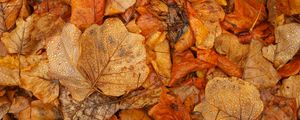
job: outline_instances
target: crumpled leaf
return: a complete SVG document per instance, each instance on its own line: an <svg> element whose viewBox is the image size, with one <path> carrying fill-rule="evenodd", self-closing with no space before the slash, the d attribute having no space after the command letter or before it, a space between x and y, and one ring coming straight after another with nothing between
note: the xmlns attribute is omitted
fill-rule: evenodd
<svg viewBox="0 0 300 120"><path fill-rule="evenodd" d="M299 94L300 88L299 89L300 81L300 75L293 75L295 76L291 76L288 78L283 80L282 84L278 93L278 95L288 98L296 98L297 102L297 109L300 105L300 92Z"/></svg>
<svg viewBox="0 0 300 120"><path fill-rule="evenodd" d="M30 68L24 68L21 73L20 86L21 87L27 90L32 92L35 97L36 97L45 103L47 103L51 102L56 99L59 95L59 86L58 81L53 80L49 80L48 73L49 68L48 67L48 61L44 60L46 61L41 61L36 65L30 66Z"/></svg>
<svg viewBox="0 0 300 120"><path fill-rule="evenodd" d="M92 94L83 101L81 102L74 100L70 97L70 93L64 89L61 89L59 98L61 105L61 109L63 114L63 118L66 120L81 119L86 119L84 120L91 119L98 120L102 120L110 118L113 114L119 110L119 107L118 102L111 102L114 100L106 96L104 96L98 93L94 93Z"/></svg>
<svg viewBox="0 0 300 120"><path fill-rule="evenodd" d="M60 35L53 36L48 44L47 53L49 61L49 71L51 75L52 78L59 79L60 83L64 86L70 91L73 98L80 101L82 100L90 94L93 90L91 90L90 84L81 74L78 70L77 67L78 60L80 55L80 47L79 38L81 34L81 32L75 25L68 23L63 27L63 29Z"/></svg>
<svg viewBox="0 0 300 120"><path fill-rule="evenodd" d="M297 52L300 48L300 39L298 39L300 36L300 24L296 23L289 23L291 24L286 24L275 28L275 35L277 46L275 53L274 64L275 67L280 67L289 61Z"/></svg>
<svg viewBox="0 0 300 120"><path fill-rule="evenodd" d="M169 119L187 120L191 120L189 113L184 106L182 101L180 97L179 96L175 94L170 92L171 91L163 87L163 91L160 97L160 102L150 109L148 113L151 116L156 120Z"/></svg>
<svg viewBox="0 0 300 120"><path fill-rule="evenodd" d="M241 67L243 67L246 58L249 50L249 45L239 43L239 42L238 38L234 35L229 33L224 33L215 39L214 47L219 54L223 54L226 55L227 58L236 64L237 64Z"/></svg>
<svg viewBox="0 0 300 120"><path fill-rule="evenodd" d="M259 88L274 87L276 84L280 79L280 77L276 70L270 62L263 57L261 49L262 49L263 45L260 41L256 40L252 40L251 44L250 45L248 57L247 57L244 69L243 79L249 82L254 84L255 86Z"/></svg>
<svg viewBox="0 0 300 120"><path fill-rule="evenodd" d="M263 111L261 119L266 120L271 120L275 119L282 120L296 120L297 118L297 111L296 100L294 99L282 97L274 95L276 91L275 91L272 89L261 90L261 99L263 100L265 107L264 111Z"/></svg>
<svg viewBox="0 0 300 120"><path fill-rule="evenodd" d="M71 6L72 8L70 21L71 23L76 25L78 28L83 29L84 29L95 23L98 24L102 24L103 20L104 13L105 7L105 0L71 0Z"/></svg>
<svg viewBox="0 0 300 120"><path fill-rule="evenodd" d="M118 14L125 12L125 10L134 5L136 1L137 0L108 0L106 1L105 10L105 14L104 14L105 16L109 15L113 15Z"/></svg>
<svg viewBox="0 0 300 120"><path fill-rule="evenodd" d="M120 119L123 120L151 120L151 119L144 110L138 109L129 109L127 110L122 110L119 115Z"/></svg>
<svg viewBox="0 0 300 120"><path fill-rule="evenodd" d="M80 37L81 49L81 54L78 61L78 68L81 73L87 80L91 81L92 85L100 89L104 94L114 96L119 96L124 94L140 86L146 79L149 73L149 69L146 63L146 52L144 44L144 37L138 34L131 33L127 31L121 20L115 18L111 18L106 20L102 26L93 25L86 30Z"/></svg>
<svg viewBox="0 0 300 120"><path fill-rule="evenodd" d="M264 5L264 2L260 0L234 0L234 11L231 13L226 15L224 21L225 22L222 22L224 28L228 30L232 30L235 33L237 33L250 30L250 29L254 23L257 24L261 23L267 16L266 9Z"/></svg>
<svg viewBox="0 0 300 120"><path fill-rule="evenodd" d="M237 78L215 78L209 81L206 86L205 91L205 101L201 103L201 109L200 110L205 119L212 120L221 120L219 119L232 120L246 119L253 120L257 119L263 110L263 102L261 101L259 92L257 88L253 84L249 83Z"/></svg>
<svg viewBox="0 0 300 120"><path fill-rule="evenodd" d="M29 120L27 119L34 120L52 120L63 119L63 117L59 109L59 108L54 105L50 103L43 103L43 102L39 100L36 100L31 102L30 107L20 112L18 116L20 120Z"/></svg>

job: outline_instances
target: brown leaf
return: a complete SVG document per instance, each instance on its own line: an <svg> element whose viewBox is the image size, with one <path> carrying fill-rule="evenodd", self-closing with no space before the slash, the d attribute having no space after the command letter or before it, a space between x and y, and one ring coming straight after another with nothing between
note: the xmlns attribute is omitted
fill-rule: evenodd
<svg viewBox="0 0 300 120"><path fill-rule="evenodd" d="M254 84L255 86L259 88L274 87L279 80L280 80L280 76L275 69L272 64L263 57L261 49L262 49L263 45L260 41L256 40L252 40L251 44L250 45L249 52L245 65L244 70L243 79L249 82Z"/></svg>
<svg viewBox="0 0 300 120"><path fill-rule="evenodd" d="M281 96L288 98L295 98L297 102L297 108L299 108L300 104L300 92L299 94L300 88L298 87L300 84L300 75L293 75L295 76L291 76L288 78L283 80L282 85L280 87L280 91L279 89L278 95Z"/></svg>
<svg viewBox="0 0 300 120"><path fill-rule="evenodd" d="M297 52L300 48L299 43L300 45L300 39L298 39L300 36L300 24L296 23L289 23L291 24L287 24L277 27L275 30L275 35L277 46L277 48L275 52L274 65L276 68L280 67L289 61Z"/></svg>
<svg viewBox="0 0 300 120"><path fill-rule="evenodd" d="M125 12L125 10L134 5L136 1L137 0L107 0L106 3L105 9L105 13L104 15L106 16L119 14Z"/></svg>
<svg viewBox="0 0 300 120"><path fill-rule="evenodd" d="M30 102L28 98L21 96L16 96L13 100L9 110L9 113L18 113L23 110L30 106Z"/></svg>
<svg viewBox="0 0 300 120"><path fill-rule="evenodd" d="M242 77L242 71L240 67L236 64L234 63L224 56L218 56L218 57L217 61L218 59L217 65L221 70L230 76L239 77L239 78Z"/></svg>
<svg viewBox="0 0 300 120"><path fill-rule="evenodd" d="M18 116L20 117L17 119L24 120L29 120L27 119L34 120L50 120L63 119L63 117L60 112L58 108L52 104L48 103L46 104L39 100L36 100L31 102L30 107L20 112Z"/></svg>
<svg viewBox="0 0 300 120"><path fill-rule="evenodd" d="M103 20L105 5L105 0L71 0L71 6L72 8L70 22L76 25L78 28L83 29L84 29L95 23L98 24L102 24Z"/></svg>
<svg viewBox="0 0 300 120"><path fill-rule="evenodd" d="M246 119L253 120L257 119L263 110L263 102L261 101L259 92L257 88L253 84L246 82L241 79L236 78L215 78L209 81L206 86L205 91L205 101L201 103L199 111L201 111L205 119L213 120L230 119Z"/></svg>
<svg viewBox="0 0 300 120"><path fill-rule="evenodd" d="M288 1L282 0L276 0L276 6L275 4L276 8L275 8L279 13L283 13L287 15L291 15L300 14L300 1L296 0L286 0Z"/></svg>
<svg viewBox="0 0 300 120"><path fill-rule="evenodd" d="M81 35L80 40L81 50L81 54L78 61L78 67L80 72L84 77L92 83L92 87L96 87L100 89L104 94L114 96L119 96L124 94L142 85L149 73L149 69L146 63L146 52L144 44L144 37L138 34L131 33L127 31L121 20L115 18L111 18L106 20L102 26L94 25L90 27Z"/></svg>
<svg viewBox="0 0 300 120"><path fill-rule="evenodd" d="M288 63L284 65L284 66L279 69L278 68L278 72L281 76L282 77L287 77L298 74L300 70L300 59L294 59L292 60Z"/></svg>
<svg viewBox="0 0 300 120"><path fill-rule="evenodd" d="M6 56L7 54L7 50L3 43L0 41L0 57Z"/></svg>
<svg viewBox="0 0 300 120"><path fill-rule="evenodd" d="M151 116L155 119L160 120L172 120L176 119L185 120L189 120L191 119L189 113L184 106L182 101L180 97L179 97L173 93L171 93L168 89L164 88L163 87L163 92L160 97L160 102L153 107L152 107L148 113Z"/></svg>
<svg viewBox="0 0 300 120"><path fill-rule="evenodd" d="M8 112L10 108L11 103L10 102L6 96L1 96L0 99L0 118L2 119L5 114L8 113Z"/></svg>
<svg viewBox="0 0 300 120"><path fill-rule="evenodd" d="M138 109L131 109L127 110L122 110L119 115L121 120L151 120L150 118L144 110Z"/></svg>
<svg viewBox="0 0 300 120"><path fill-rule="evenodd" d="M86 119L84 120L91 119L98 120L102 120L110 118L113 114L119 110L119 106L117 103L119 102L113 102L113 99L109 98L108 96L104 96L98 93L94 93L92 94L83 101L79 102L71 98L69 92L63 88L60 92L60 95L59 99L61 104L61 110L63 114L63 118L66 120L81 119Z"/></svg>
<svg viewBox="0 0 300 120"><path fill-rule="evenodd" d="M48 45L47 52L48 57L49 61L49 71L52 78L59 79L60 83L68 89L71 93L72 97L76 100L81 101L86 97L93 91L91 88L90 84L81 74L78 70L77 67L78 59L80 55L80 47L79 38L81 34L81 32L75 25L68 23L63 27L61 34L62 35L57 35L52 37L51 40Z"/></svg>
<svg viewBox="0 0 300 120"><path fill-rule="evenodd" d="M223 23L222 23L224 28L228 30L234 31L234 33L237 33L250 30L253 24L258 24L264 20L267 16L266 10L264 4L264 2L259 0L234 0L234 11L231 13L226 15Z"/></svg>
<svg viewBox="0 0 300 120"><path fill-rule="evenodd" d="M174 47L175 49L175 51L180 52L182 52L188 49L195 44L195 40L193 36L193 34L191 28L192 27L188 27L185 32L179 39L176 43Z"/></svg>
<svg viewBox="0 0 300 120"><path fill-rule="evenodd" d="M69 18L71 14L71 10L70 6L69 6L62 0L45 0L40 3L34 6L34 13L37 14L48 14L46 13L53 14L59 16L60 16L65 19Z"/></svg>

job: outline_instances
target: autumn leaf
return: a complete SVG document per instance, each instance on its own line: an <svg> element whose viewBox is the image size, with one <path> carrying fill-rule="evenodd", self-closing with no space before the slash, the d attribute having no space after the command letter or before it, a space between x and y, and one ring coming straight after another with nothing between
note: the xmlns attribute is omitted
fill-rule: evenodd
<svg viewBox="0 0 300 120"><path fill-rule="evenodd" d="M213 119L217 120L224 119L247 119L252 120L257 119L263 110L263 103L261 99L260 100L260 95L258 90L253 84L246 82L241 79L236 78L215 78L209 81L206 86L205 91L205 100L200 106L200 110L205 119L209 119L209 120Z"/></svg>
<svg viewBox="0 0 300 120"><path fill-rule="evenodd" d="M223 56L218 56L217 62L217 66L224 72L230 76L239 77L239 78L242 77L242 71L240 67L236 64L231 61L227 58Z"/></svg>
<svg viewBox="0 0 300 120"><path fill-rule="evenodd" d="M300 48L299 43L300 45L300 40L298 39L300 36L300 24L296 23L289 23L291 24L287 24L277 27L275 30L275 35L277 46L275 53L274 64L275 67L280 67L286 63L291 59L293 58L293 57L297 52Z"/></svg>
<svg viewBox="0 0 300 120"><path fill-rule="evenodd" d="M300 59L294 59L292 60L279 69L278 68L278 73L283 77L288 77L293 75L297 75L295 74L299 73L300 69Z"/></svg>
<svg viewBox="0 0 300 120"><path fill-rule="evenodd" d="M173 93L173 94L167 89L162 87L163 91L160 97L160 102L150 109L149 114L151 116L155 119L158 120L163 120L161 119L170 120L176 119L185 120L189 120L191 119L189 113L185 108L182 101L178 96Z"/></svg>
<svg viewBox="0 0 300 120"><path fill-rule="evenodd" d="M185 32L179 39L176 43L174 47L175 49L175 51L182 52L186 50L195 44L195 40L193 36L193 34L191 28L192 27L188 27Z"/></svg>
<svg viewBox="0 0 300 120"><path fill-rule="evenodd" d="M234 0L234 11L231 13L226 15L223 23L222 23L224 28L232 31L235 33L243 32L245 31L249 31L253 25L254 24L255 25L261 23L267 16L266 10L264 4L264 2L259 0Z"/></svg>
<svg viewBox="0 0 300 120"><path fill-rule="evenodd" d="M256 40L252 40L251 44L250 44L248 57L247 57L244 69L243 78L245 80L249 82L254 84L256 87L261 88L270 87L274 87L276 84L280 79L280 77L276 70L270 62L263 57L261 49L262 49L263 45L260 41Z"/></svg>
<svg viewBox="0 0 300 120"><path fill-rule="evenodd" d="M23 110L30 106L30 102L29 99L23 96L16 96L13 100L9 110L9 113L18 113Z"/></svg>
<svg viewBox="0 0 300 120"><path fill-rule="evenodd" d="M60 16L65 19L68 19L69 18L71 14L71 10L70 6L67 5L64 1L65 0L46 0L44 1L43 1L34 6L34 13L37 14L50 14L48 13L53 14L59 16Z"/></svg>
<svg viewBox="0 0 300 120"><path fill-rule="evenodd" d="M136 0L108 0L106 1L105 10L105 14L104 14L105 16L119 14L125 12L125 10L132 6L136 3Z"/></svg>
<svg viewBox="0 0 300 120"><path fill-rule="evenodd" d="M83 29L84 29L95 23L98 24L102 24L104 15L105 5L105 0L71 0L71 6L72 8L70 21L71 23L76 25L78 28Z"/></svg>
<svg viewBox="0 0 300 120"><path fill-rule="evenodd" d="M7 97L5 96L1 96L0 99L0 118L4 118L3 117L7 112L8 114L8 112L10 108L11 103Z"/></svg>
<svg viewBox="0 0 300 120"><path fill-rule="evenodd" d="M297 109L300 105L300 95L298 91L299 91L299 87L298 87L300 84L300 76L298 75L293 75L295 76L291 76L288 78L284 79L277 94L280 96L282 96L288 98L295 98L297 102Z"/></svg>
<svg viewBox="0 0 300 120"><path fill-rule="evenodd" d="M122 110L119 115L121 120L151 120L150 118L144 110L138 109L131 109L127 110Z"/></svg>
<svg viewBox="0 0 300 120"><path fill-rule="evenodd" d="M80 72L84 77L92 83L92 87L96 87L100 89L104 94L114 96L119 96L124 94L140 86L145 80L149 72L149 68L146 64L146 51L143 43L144 41L144 37L138 34L131 33L127 31L121 20L115 18L111 18L106 20L102 26L93 25L87 29L85 31L80 37L81 53L79 57L77 66Z"/></svg>

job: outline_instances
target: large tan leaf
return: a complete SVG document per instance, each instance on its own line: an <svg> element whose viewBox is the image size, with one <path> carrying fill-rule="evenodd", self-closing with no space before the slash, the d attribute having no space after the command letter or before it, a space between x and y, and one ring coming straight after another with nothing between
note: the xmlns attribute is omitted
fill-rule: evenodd
<svg viewBox="0 0 300 120"><path fill-rule="evenodd" d="M49 61L49 66L50 70L49 71L52 78L59 79L59 80L62 85L66 86L68 90L70 90L73 98L80 101L87 97L90 92L92 92L90 85L77 69L77 64L80 53L79 38L81 34L81 32L75 25L68 23L63 27L63 29L61 35L57 35L52 37L51 40L48 45L47 49L47 53Z"/></svg>
<svg viewBox="0 0 300 120"><path fill-rule="evenodd" d="M62 88L60 92L60 96L59 98L61 105L61 109L65 120L72 120L76 119L83 120L102 120L110 118L113 114L119 110L119 106L118 102L113 102L113 99L110 98L106 96L102 95L98 93L94 93L92 94L83 101L79 102L75 100L70 97L70 93L63 88Z"/></svg>
<svg viewBox="0 0 300 120"><path fill-rule="evenodd" d="M105 11L105 15L113 15L125 12L125 10L129 8L130 7L135 4L136 0L107 0L106 2Z"/></svg>
<svg viewBox="0 0 300 120"><path fill-rule="evenodd" d="M111 18L106 20L102 26L94 25L90 27L82 34L80 38L81 50L81 54L79 58L78 64L78 68L83 76L92 83L92 85L100 89L103 93L107 95L118 96L122 95L138 87L144 82L149 73L149 69L146 63L146 51L143 43L144 41L144 37L140 35L128 32L122 22L122 21L116 18Z"/></svg>
<svg viewBox="0 0 300 120"><path fill-rule="evenodd" d="M280 79L280 75L278 74L276 70L270 62L263 57L262 53L262 49L263 45L260 41L256 40L252 40L251 44L250 45L249 52L245 65L244 70L243 79L254 84L255 86L259 88L274 87L276 84Z"/></svg>
<svg viewBox="0 0 300 120"><path fill-rule="evenodd" d="M74 24L81 29L84 29L95 23L100 24L102 24L103 20L105 5L105 0L71 0L71 6L72 8L70 22Z"/></svg>
<svg viewBox="0 0 300 120"><path fill-rule="evenodd" d="M280 90L278 94L278 95L289 98L296 98L297 102L297 106L299 107L300 103L300 86L299 88L300 84L300 75L294 75L296 76L291 76L288 78L283 80L283 82L280 88Z"/></svg>
<svg viewBox="0 0 300 120"><path fill-rule="evenodd" d="M253 84L249 83L237 78L215 78L209 81L206 86L205 91L205 100L200 106L200 110L205 119L210 120L239 120L244 119L253 120L258 119L258 117L263 110L263 102L261 101L259 92L257 88Z"/></svg>
<svg viewBox="0 0 300 120"><path fill-rule="evenodd" d="M277 27L275 30L275 35L277 46L275 53L274 63L275 67L280 67L286 63L296 54L300 47L300 24L296 23L289 23L291 24L287 24Z"/></svg>

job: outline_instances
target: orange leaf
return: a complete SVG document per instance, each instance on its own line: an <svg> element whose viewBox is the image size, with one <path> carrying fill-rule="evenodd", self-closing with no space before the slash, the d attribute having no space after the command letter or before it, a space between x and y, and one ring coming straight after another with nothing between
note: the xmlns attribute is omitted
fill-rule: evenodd
<svg viewBox="0 0 300 120"><path fill-rule="evenodd" d="M188 28L184 34L179 38L178 43L177 41L175 45L174 48L175 46L175 51L181 52L184 51L189 48L195 44L195 40L193 36L193 34L191 28L192 27L188 27Z"/></svg>
<svg viewBox="0 0 300 120"><path fill-rule="evenodd" d="M172 93L171 92L171 91L166 88L162 88L163 90L163 92L160 97L160 102L150 109L149 114L151 116L156 120L191 120L190 115L188 111L183 104L183 103L180 97Z"/></svg>
<svg viewBox="0 0 300 120"><path fill-rule="evenodd" d="M103 21L105 2L105 0L72 0L71 3L72 9L71 14L71 18L70 22L74 24L81 29L84 29L95 23L100 25Z"/></svg>
<svg viewBox="0 0 300 120"><path fill-rule="evenodd" d="M218 56L216 52L214 50L210 49L198 49L197 52L197 59L201 60L201 61L209 63L213 65L216 65L217 63Z"/></svg>
<svg viewBox="0 0 300 120"><path fill-rule="evenodd" d="M234 63L224 56L219 56L218 59L217 66L224 72L230 76L240 77L242 76L242 72L238 65Z"/></svg>
<svg viewBox="0 0 300 120"><path fill-rule="evenodd" d="M283 77L288 77L293 75L297 75L295 74L299 73L300 69L300 59L293 59L293 60L286 64L278 70L278 73Z"/></svg>
<svg viewBox="0 0 300 120"><path fill-rule="evenodd" d="M34 13L39 14L43 14L48 13L60 16L63 18L67 18L66 19L70 17L71 12L71 8L65 3L64 2L63 0L45 0L40 3L34 6Z"/></svg>

